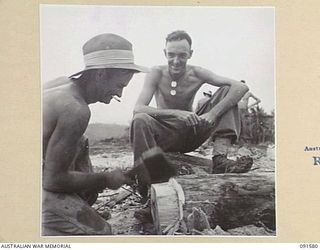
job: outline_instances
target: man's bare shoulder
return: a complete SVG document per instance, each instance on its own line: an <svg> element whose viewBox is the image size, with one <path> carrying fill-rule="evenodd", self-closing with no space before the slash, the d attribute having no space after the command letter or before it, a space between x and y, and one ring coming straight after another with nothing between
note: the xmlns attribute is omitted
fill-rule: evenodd
<svg viewBox="0 0 320 250"><path fill-rule="evenodd" d="M153 66L151 69L150 73L159 77L161 77L164 73L165 75L168 70L166 66L167 65L155 65L157 66Z"/></svg>
<svg viewBox="0 0 320 250"><path fill-rule="evenodd" d="M70 116L70 120L74 120L76 121L80 119L88 120L90 117L90 110L88 106L83 99L75 90L70 84L65 86L61 86L50 90L44 93L43 104L43 112L50 114L55 114L55 116L60 117L65 115Z"/></svg>
<svg viewBox="0 0 320 250"><path fill-rule="evenodd" d="M168 66L166 65L157 65L152 68L154 68L161 71L168 71Z"/></svg>
<svg viewBox="0 0 320 250"><path fill-rule="evenodd" d="M212 82L212 79L216 79L217 75L211 70L208 69L201 66L196 66L190 65L193 76L196 78L200 81L204 83L209 83L208 81Z"/></svg>
<svg viewBox="0 0 320 250"><path fill-rule="evenodd" d="M161 66L153 66L148 74L147 74L145 82L147 85L155 87L161 82L162 82L166 75L168 75L168 73L166 73L166 71L165 67Z"/></svg>
<svg viewBox="0 0 320 250"><path fill-rule="evenodd" d="M200 75L204 73L210 72L213 73L212 71L201 66L189 65L188 66L190 71L191 71L196 75Z"/></svg>

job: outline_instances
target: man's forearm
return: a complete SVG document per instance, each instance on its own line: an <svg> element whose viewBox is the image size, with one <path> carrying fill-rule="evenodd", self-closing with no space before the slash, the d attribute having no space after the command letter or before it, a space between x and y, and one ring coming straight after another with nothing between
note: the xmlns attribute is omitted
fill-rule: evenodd
<svg viewBox="0 0 320 250"><path fill-rule="evenodd" d="M251 108L257 105L262 101L258 100L257 101L250 105L249 106L248 108Z"/></svg>
<svg viewBox="0 0 320 250"><path fill-rule="evenodd" d="M180 113L185 112L190 113L192 112L182 110L172 109L160 109L144 105L137 105L134 110L134 114L141 113L145 113L153 117L159 117L157 118L165 117L169 117L176 116Z"/></svg>
<svg viewBox="0 0 320 250"><path fill-rule="evenodd" d="M66 173L62 174L58 174L48 173L44 171L43 186L47 191L58 192L63 192L70 193L77 192L89 189L96 190L101 190L107 187L108 179L109 178L108 173L85 173L74 171L70 171Z"/></svg>

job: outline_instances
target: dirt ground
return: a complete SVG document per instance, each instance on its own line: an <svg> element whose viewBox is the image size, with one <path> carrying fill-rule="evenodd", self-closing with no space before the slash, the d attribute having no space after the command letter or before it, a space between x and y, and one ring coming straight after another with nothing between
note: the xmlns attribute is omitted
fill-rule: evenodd
<svg viewBox="0 0 320 250"><path fill-rule="evenodd" d="M123 187L117 190L104 190L99 196L96 202L93 206L98 212L102 216L111 224L113 230L113 234L118 235L143 235L150 234L134 216L134 212L145 206L139 202L140 199L139 194L132 192L131 187ZM96 143L90 147L90 157L95 170L98 172L107 170L111 170L117 167L125 171L132 167L133 159L132 151L128 142L121 139L114 139L103 142ZM264 145L233 145L229 150L228 159L235 159L243 155L248 155L253 158L253 165L250 172L258 171L275 173L275 166L274 145L262 144ZM246 226L225 231L218 227L210 231L209 235L249 235L274 236L276 232L264 227L260 227L253 225L246 225ZM206 148L202 148L188 154L210 159L212 148L210 145ZM122 197L121 201L117 203L114 201Z"/></svg>

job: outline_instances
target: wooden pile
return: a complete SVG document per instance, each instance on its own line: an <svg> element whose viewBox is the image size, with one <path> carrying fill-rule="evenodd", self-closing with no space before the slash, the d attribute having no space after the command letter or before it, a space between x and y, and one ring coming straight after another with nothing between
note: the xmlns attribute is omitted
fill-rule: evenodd
<svg viewBox="0 0 320 250"><path fill-rule="evenodd" d="M166 155L172 163L180 170L184 171L188 170L191 174L180 175L176 179L183 189L185 197L184 214L184 220L188 225L189 233L194 229L199 230L190 225L190 215L196 211L201 211L205 214L211 229L215 229L218 225L222 230L227 230L248 225L254 225L259 227L263 227L267 230L271 231L275 231L275 193L274 172L264 172L262 169L240 174L229 173L223 174L209 174L211 171L211 160L198 157L179 154L170 154ZM193 218L193 224L202 224L199 222L195 222Z"/></svg>

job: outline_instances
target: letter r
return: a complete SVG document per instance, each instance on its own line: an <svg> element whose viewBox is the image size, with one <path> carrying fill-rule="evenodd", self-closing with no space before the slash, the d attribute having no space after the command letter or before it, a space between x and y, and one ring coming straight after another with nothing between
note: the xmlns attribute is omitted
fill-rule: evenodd
<svg viewBox="0 0 320 250"><path fill-rule="evenodd" d="M320 157L313 157L314 161L314 165L320 165Z"/></svg>

